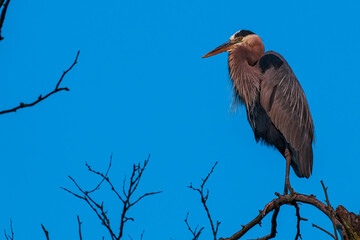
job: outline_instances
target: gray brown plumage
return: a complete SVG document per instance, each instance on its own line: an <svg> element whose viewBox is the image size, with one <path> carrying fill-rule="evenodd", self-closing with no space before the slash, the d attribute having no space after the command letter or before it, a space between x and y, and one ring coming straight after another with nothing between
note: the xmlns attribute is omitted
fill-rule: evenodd
<svg viewBox="0 0 360 240"><path fill-rule="evenodd" d="M212 56L225 51L229 51L228 62L230 77L233 84L234 99L236 103L244 103L247 111L247 117L255 136L256 141L260 140L268 145L275 146L286 160L285 194L289 188L292 191L289 180L289 170L290 164L298 177L304 177L308 178L312 172L313 160L313 155L312 144L314 140L314 126L307 100L303 90L294 73L284 58L279 54L273 51L265 52L261 38L250 31L242 30L234 34L229 41L205 55L204 57Z"/></svg>

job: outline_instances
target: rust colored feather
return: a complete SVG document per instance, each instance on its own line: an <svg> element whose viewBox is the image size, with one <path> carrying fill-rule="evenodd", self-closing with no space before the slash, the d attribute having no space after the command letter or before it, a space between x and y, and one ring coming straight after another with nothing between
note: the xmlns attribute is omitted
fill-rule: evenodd
<svg viewBox="0 0 360 240"><path fill-rule="evenodd" d="M258 95L260 91L260 84L262 77L260 73L249 66L244 58L245 54L241 53L247 50L241 46L235 49L233 53L229 54L228 60L229 72L233 85L234 98L235 102L245 103L247 109L258 99ZM244 64L238 64L242 62Z"/></svg>

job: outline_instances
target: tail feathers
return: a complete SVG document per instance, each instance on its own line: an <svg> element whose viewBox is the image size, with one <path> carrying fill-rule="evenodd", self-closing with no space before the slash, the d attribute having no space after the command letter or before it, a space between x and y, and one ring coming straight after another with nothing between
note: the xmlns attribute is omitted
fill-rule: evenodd
<svg viewBox="0 0 360 240"><path fill-rule="evenodd" d="M297 176L301 178L304 177L309 178L312 172L313 162L313 152L311 143L309 144L304 144L304 146L298 151L293 150L292 153L292 160L291 165L293 169Z"/></svg>
<svg viewBox="0 0 360 240"><path fill-rule="evenodd" d="M296 175L301 178L304 177L300 172L299 167L296 161L296 159L293 155L291 163L291 167L292 167Z"/></svg>

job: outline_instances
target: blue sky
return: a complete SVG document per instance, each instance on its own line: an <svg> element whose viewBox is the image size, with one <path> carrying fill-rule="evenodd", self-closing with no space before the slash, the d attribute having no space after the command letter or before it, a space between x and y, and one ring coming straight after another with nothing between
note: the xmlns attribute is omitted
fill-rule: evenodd
<svg viewBox="0 0 360 240"><path fill-rule="evenodd" d="M207 59L200 59L203 55L225 41L235 32L241 29L250 29L263 39L266 50L274 50L283 55L295 72L307 96L315 124L316 144L314 148L314 169L310 180L300 179L291 171L291 184L296 191L324 198L320 179L328 186L330 201L335 206L342 203L349 211L359 212L360 187L358 183L360 132L358 122L360 117L358 89L360 85L358 70L359 38L360 34L359 3L355 1L226 1L43 1L12 1L10 4L2 32L5 39L0 43L1 67L0 109L10 108L21 102L31 102L39 95L53 89L61 74L73 62L77 50L81 50L78 63L61 84L70 88L70 92L61 92L32 108L1 116L0 186L2 194L0 201L0 228L8 228L9 218L13 219L16 239L44 239L40 224L44 224L50 233L51 239L78 239L76 215L81 216L84 239L100 239L108 236L92 211L84 203L61 190L60 186L74 189L67 177L71 175L83 185L92 188L98 180L89 174L84 165L86 161L98 170L106 170L109 157L113 151L113 166L109 175L120 188L124 177L131 169L131 164L145 160L150 153L151 158L140 189L141 192L163 190L162 194L145 200L129 212L136 222L128 224L126 234L137 240L145 228L144 239L191 239L183 220L189 210L189 223L205 225L203 239L210 238L210 229L197 194L185 187L191 182L198 185L215 162L220 162L209 182L210 196L208 203L214 218L221 221L219 237L228 237L258 214L258 210L275 197L274 192L283 192L285 161L277 151L256 143L243 107L235 111L230 108L232 96L227 69L227 53ZM331 231L332 225L320 212L310 206L301 206L301 216L310 220L302 223L303 239L328 238L324 233L311 227L311 222ZM278 219L278 239L291 239L296 233L295 210L289 206L281 209ZM97 197L104 199L114 223L118 220L119 208L114 197L105 191ZM244 237L255 238L268 234L270 227L270 216L259 226Z"/></svg>

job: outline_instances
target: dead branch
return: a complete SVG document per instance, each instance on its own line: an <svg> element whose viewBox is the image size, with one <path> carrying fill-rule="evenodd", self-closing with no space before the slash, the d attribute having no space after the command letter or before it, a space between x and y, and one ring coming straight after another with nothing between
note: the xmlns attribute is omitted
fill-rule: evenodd
<svg viewBox="0 0 360 240"><path fill-rule="evenodd" d="M54 90L48 93L44 96L40 95L34 102L29 103L25 103L21 102L19 105L19 106L6 110L0 111L0 115L12 112L16 112L19 109L30 107L31 107L46 99L52 95L58 92L63 91L69 91L69 88L65 87L59 88L61 87L59 87L63 79L68 72L76 65L80 51L78 51L74 61L70 67L66 70L63 73L57 83Z"/></svg>
<svg viewBox="0 0 360 240"><path fill-rule="evenodd" d="M321 179L321 183L325 194L327 206L328 206L329 211L333 211L334 213L334 209L332 208L330 203L329 200L327 192L327 187L325 187L325 186L322 180ZM337 234L335 221L332 219L331 219L333 226L335 239L338 240L338 238Z"/></svg>
<svg viewBox="0 0 360 240"><path fill-rule="evenodd" d="M12 221L10 218L10 235L6 233L6 230L4 230L4 232L6 240L14 240L14 233L13 228Z"/></svg>
<svg viewBox="0 0 360 240"><path fill-rule="evenodd" d="M202 179L202 183L200 187L200 188L193 187L192 183L187 187L199 193L201 200L202 203L205 210L210 223L214 239L215 240L217 239L217 234L219 226L222 223L218 221L216 221L216 227L213 221L209 210L206 203L208 199L209 195L209 191L208 188L205 195L204 191L204 187L211 174L212 174L218 162L216 162L208 174L205 178L206 179Z"/></svg>
<svg viewBox="0 0 360 240"><path fill-rule="evenodd" d="M295 240L301 239L300 224L301 221L307 221L307 219L301 217L299 203L309 204L315 207L324 213L331 221L334 227L334 235L323 229L313 224L316 227L324 231L337 240L337 230L341 235L341 239L348 240L360 240L360 216L347 211L343 206L339 205L335 212L330 203L327 192L327 188L321 180L321 182L326 199L326 204L319 200L313 195L306 195L295 192L288 195L281 195L278 193L274 193L277 197L267 204L265 205L264 210L259 210L259 214L251 221L245 225L241 225L242 227L238 232L227 238L221 238L218 240L235 240L239 239L255 226L259 224L261 227L261 222L264 217L271 212L274 211L272 216L271 225L271 232L267 235L257 239L264 240L276 237L277 217L281 206L286 205L291 205L295 207L297 220L296 226L297 230ZM189 188L199 193L206 212L212 228L214 239L215 240L220 222L217 222L216 228L214 225L208 208L206 204L209 194L209 189L204 195L204 186L211 174L212 174L217 163L215 163L208 175L203 181L199 189L190 184ZM188 214L185 220L185 222L189 230L192 234L194 238L192 240L197 239L200 234L202 229L198 232L193 230L188 223Z"/></svg>
<svg viewBox="0 0 360 240"><path fill-rule="evenodd" d="M198 225L194 228L196 229L193 229L191 228L189 222L188 224L188 219L189 211L186 216L185 220L184 220L187 226L189 231L192 233L193 237L193 239L191 240L198 240L201 233L204 228L205 227L201 227L198 231Z"/></svg>
<svg viewBox="0 0 360 240"><path fill-rule="evenodd" d="M111 153L110 158L110 159L107 171L106 171L105 175L103 175L99 172L93 171L90 166L87 162L85 163L88 168L88 170L98 175L102 176L102 178L98 185L93 189L87 192L90 193L91 193L95 191L100 187L103 182L107 177L110 169L111 168L112 160L113 153Z"/></svg>
<svg viewBox="0 0 360 240"><path fill-rule="evenodd" d="M145 160L143 164L138 163L133 165L131 176L127 184L126 177L123 183L122 190L121 194L115 187L108 175L111 165L112 159L112 155L111 155L108 168L105 174L101 172L93 170L90 165L86 163L88 170L92 173L102 178L101 179L100 183L96 185L97 186L90 191L87 191L82 187L70 176L69 177L76 187L79 193L74 192L65 188L61 187L62 189L76 197L86 202L88 206L92 209L105 227L108 231L112 240L118 240L122 238L124 230L125 223L129 221L134 221L134 218L128 216L128 210L145 197L161 193L161 191L153 192L146 193L142 195L134 200L134 195L137 188L138 187L144 171L149 161L150 156ZM120 201L122 205L122 211L119 225L117 234L114 227L110 223L110 219L108 216L108 211L104 207L104 203L102 200L101 203L93 198L92 194L100 189L100 186L105 183L107 183L111 190L117 197ZM80 222L79 224L79 232L80 230ZM142 232L141 239L143 235Z"/></svg>
<svg viewBox="0 0 360 240"><path fill-rule="evenodd" d="M341 206L338 207L336 211L332 208L328 199L327 192L327 187L326 189L323 183L322 183L326 197L326 204L320 201L313 195L306 195L295 192L289 195L281 195L277 192L276 194L278 198L273 199L270 203L266 204L264 210L259 213L252 221L242 227L242 229L237 232L230 237L226 238L219 238L225 240L235 240L239 239L244 235L252 228L256 225L260 223L263 218L269 213L275 210L272 220L272 227L271 234L259 239L269 239L275 237L276 227L276 216L274 217L277 210L282 206L287 204L292 205L296 208L297 224L297 233L295 239L301 238L300 231L300 221L302 220L306 221L308 219L301 218L300 215L298 203L302 203L311 205L315 207L324 213L335 225L336 229L340 230L344 228L343 235L344 239L355 240L360 240L359 236L360 226L360 216L353 213L349 213L346 209ZM318 227L320 229L333 236L336 240L337 236L331 234L325 230Z"/></svg>
<svg viewBox="0 0 360 240"><path fill-rule="evenodd" d="M2 6L2 11L0 17L0 41L4 39L1 35L1 32L4 20L5 20L5 16L7 11L8 6L10 2L10 0L8 0L4 3L5 0L1 0L0 3L0 9Z"/></svg>
<svg viewBox="0 0 360 240"><path fill-rule="evenodd" d="M144 239L143 238L143 237L145 230L143 230L140 236L140 240ZM128 234L129 239L132 240L134 239L129 235Z"/></svg>
<svg viewBox="0 0 360 240"><path fill-rule="evenodd" d="M292 205L294 206L296 210L297 224L297 232L295 238L295 240L297 240L300 236L300 239L302 239L300 231L300 222L301 220L306 221L308 220L306 219L301 217L300 214L300 209L298 203L294 202Z"/></svg>
<svg viewBox="0 0 360 240"><path fill-rule="evenodd" d="M82 236L81 227L82 222L80 220L79 216L77 216L78 225L79 231L79 239L82 240Z"/></svg>
<svg viewBox="0 0 360 240"><path fill-rule="evenodd" d="M263 237L258 239L259 240L265 240L273 238L277 235L276 234L277 221L276 221L280 208L275 208L274 213L273 212L271 223L272 225L270 234L267 235ZM260 227L261 226L261 222L259 222Z"/></svg>
<svg viewBox="0 0 360 240"><path fill-rule="evenodd" d="M47 240L49 240L49 233L45 228L43 224L41 224L41 226L43 230Z"/></svg>
<svg viewBox="0 0 360 240"><path fill-rule="evenodd" d="M335 239L335 236L326 230L320 227L315 224L312 224L312 226L317 228L321 230L329 235L334 239Z"/></svg>

